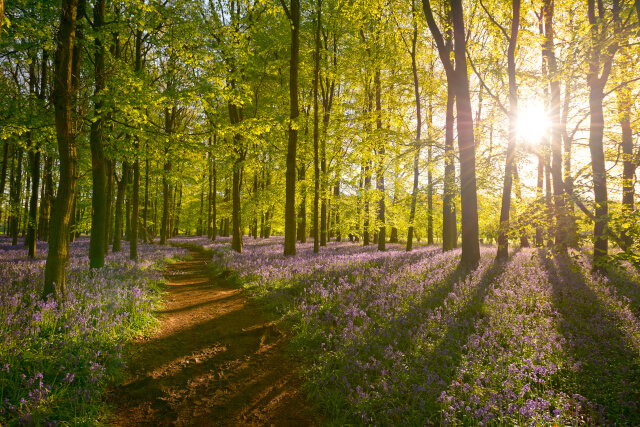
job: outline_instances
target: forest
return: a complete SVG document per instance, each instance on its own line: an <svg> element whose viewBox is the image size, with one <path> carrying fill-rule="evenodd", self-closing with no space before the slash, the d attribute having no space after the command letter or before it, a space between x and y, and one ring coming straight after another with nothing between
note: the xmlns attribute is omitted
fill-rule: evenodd
<svg viewBox="0 0 640 427"><path fill-rule="evenodd" d="M640 0L56 0L0 1L0 425L132 425L133 421L183 425L381 425L640 425L640 212L638 204L640 151Z"/></svg>

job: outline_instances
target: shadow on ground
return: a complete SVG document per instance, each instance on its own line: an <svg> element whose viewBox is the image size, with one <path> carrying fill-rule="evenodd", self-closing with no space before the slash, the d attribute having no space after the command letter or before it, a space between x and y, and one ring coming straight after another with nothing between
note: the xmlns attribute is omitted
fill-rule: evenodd
<svg viewBox="0 0 640 427"><path fill-rule="evenodd" d="M110 400L115 406L116 419L111 424L115 426L149 425L204 426L272 426L304 426L321 424L317 414L301 391L302 381L297 372L298 363L286 353L288 334L271 323L265 313L253 303L241 289L231 287L220 277L212 277L206 265L210 256L197 252L192 252L193 259L169 265L166 272L167 284L167 306L158 313L163 326L152 338L136 340L130 347L131 360L127 369L128 379L113 391Z"/></svg>

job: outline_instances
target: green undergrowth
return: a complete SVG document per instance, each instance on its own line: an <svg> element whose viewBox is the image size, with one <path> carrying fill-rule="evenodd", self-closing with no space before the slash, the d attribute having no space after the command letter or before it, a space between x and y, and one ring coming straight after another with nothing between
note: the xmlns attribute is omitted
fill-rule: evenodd
<svg viewBox="0 0 640 427"><path fill-rule="evenodd" d="M149 263L136 264L118 259L98 271L86 269L82 263L68 270L67 294L63 304L41 301L38 297L40 291L32 280L32 290L25 284L19 284L22 290L9 293L14 296L0 302L0 316L4 321L0 328L2 343L0 347L0 426L32 425L37 426L93 426L108 425L114 409L105 399L109 386L120 384L125 378L125 368L132 338L152 334L160 323L153 312L163 306L165 282L158 274L167 262L174 262L185 258L178 256ZM42 267L25 262L24 269L35 272Z"/></svg>

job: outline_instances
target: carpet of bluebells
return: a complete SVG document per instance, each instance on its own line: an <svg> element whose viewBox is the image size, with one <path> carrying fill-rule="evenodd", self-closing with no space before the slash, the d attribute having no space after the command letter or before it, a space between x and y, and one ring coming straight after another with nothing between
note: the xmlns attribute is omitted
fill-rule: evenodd
<svg viewBox="0 0 640 427"><path fill-rule="evenodd" d="M182 239L216 252L218 268L233 270L231 278L244 285L271 310L292 321L297 332L293 347L305 357L308 392L325 410L332 425L640 425L640 274L631 267L612 268L608 277L591 277L588 256L575 251L570 258L555 257L541 249L512 250L509 262L495 263L495 247L483 247L480 265L471 271L458 267L460 250L444 253L436 246L420 246L410 253L392 244L387 252L347 243L331 243L318 254L312 253L312 244L298 244L296 257L283 257L283 238L246 239L242 255L231 251L228 239Z"/></svg>
<svg viewBox="0 0 640 427"><path fill-rule="evenodd" d="M183 249L140 244L139 249L140 263L129 261L128 244L121 252L107 255L105 268L90 271L88 257L89 237L81 237L70 246L70 259L67 271L67 298L60 303L41 300L47 245L39 242L37 259L29 259L22 243L12 247L10 240L0 237L0 425L94 425L105 418L104 396L107 385L121 377L124 365L122 349L128 338L150 330L155 322L152 312L162 303L160 284L162 267L167 258L187 253Z"/></svg>

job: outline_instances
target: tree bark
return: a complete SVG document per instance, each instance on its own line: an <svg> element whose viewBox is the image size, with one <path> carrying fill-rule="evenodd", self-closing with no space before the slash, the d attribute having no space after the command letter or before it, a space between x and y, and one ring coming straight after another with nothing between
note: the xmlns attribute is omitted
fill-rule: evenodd
<svg viewBox="0 0 640 427"><path fill-rule="evenodd" d="M21 205L20 201L22 188L22 169L24 150L21 146L18 148L17 169L12 187L13 191L11 211L11 229L12 245L17 245L19 232L20 215Z"/></svg>
<svg viewBox="0 0 640 427"><path fill-rule="evenodd" d="M169 147L168 144L165 148L165 162L163 168L163 175L162 179L163 189L163 212L161 221L160 238L160 244L162 245L166 244L166 240L170 237L169 235L171 231L169 228L169 215L171 192L168 176L172 169L172 163L169 156ZM170 111L169 107L165 107L165 134L171 139L176 112L176 107L174 106Z"/></svg>
<svg viewBox="0 0 640 427"><path fill-rule="evenodd" d="M291 0L291 5L289 17L291 21L291 46L290 69L290 79L289 83L290 93L290 116L286 166L286 191L285 214L285 234L284 255L296 255L296 214L295 195L296 173L296 161L297 139L298 134L296 122L299 114L298 97L299 40L300 24L300 0Z"/></svg>
<svg viewBox="0 0 640 427"><path fill-rule="evenodd" d="M215 241L218 233L217 226L217 175L216 160L214 155L212 162L213 185L212 198L212 235L211 239ZM216 136L214 133L214 146L216 141Z"/></svg>
<svg viewBox="0 0 640 427"><path fill-rule="evenodd" d="M74 90L72 83L72 62L76 23L76 0L62 0L60 25L58 31L55 61L55 70L54 87L52 95L55 113L56 130L60 162L60 175L58 193L53 208L49 241L49 249L45 269L43 298L63 299L65 295L65 268L68 261L70 232L69 225L75 189L77 155L73 127L72 102Z"/></svg>
<svg viewBox="0 0 640 427"><path fill-rule="evenodd" d="M553 21L554 17L554 0L544 0L544 26L545 36L543 52L548 69L549 76L550 98L551 144L551 174L553 178L553 196L556 221L555 236L555 247L558 252L567 253L567 238L568 234L566 216L565 198L561 188L562 174L562 137L560 109L561 105L560 92L560 85L555 54Z"/></svg>
<svg viewBox="0 0 640 427"><path fill-rule="evenodd" d="M115 162L111 159L105 158L106 184L106 206L105 210L106 214L106 218L104 223L105 227L104 236L104 255L108 254L109 249L109 245L112 240L113 212L113 204L115 181Z"/></svg>
<svg viewBox="0 0 640 427"><path fill-rule="evenodd" d="M601 45L602 31L606 31L606 26L603 7L599 9L598 17L596 14L596 0L588 0L588 13L590 28L591 44L587 82L589 89L589 108L590 112L589 143L591 158L594 192L595 214L596 219L594 225L594 252L592 268L594 272L606 274L606 265L608 254L608 235L606 231L608 227L608 203L604 149L604 115L603 111L604 89L610 74L614 55L618 44L611 45L604 53ZM613 21L617 23L619 10L619 0L614 0L612 7ZM600 65L603 65L602 75L600 71ZM603 53L605 57L603 62Z"/></svg>
<svg viewBox="0 0 640 427"><path fill-rule="evenodd" d="M117 185L117 189L115 213L115 219L113 239L112 252L119 252L121 249L122 223L122 215L124 200L127 184L129 180L129 164L125 161L122 165L122 172L121 177Z"/></svg>
<svg viewBox="0 0 640 427"><path fill-rule="evenodd" d="M500 220L500 230L498 238L498 246L496 258L500 260L504 260L508 259L511 202L511 198L517 141L518 99L516 76L516 60L515 56L518 38L520 22L520 0L512 0L512 22L507 54L508 72L509 98L509 128L504 181L502 197Z"/></svg>
<svg viewBox="0 0 640 427"><path fill-rule="evenodd" d="M447 98L445 122L445 161L443 199L443 225L442 229L443 241L443 251L451 251L454 247L453 239L456 219L453 212L454 206L455 180L454 148L453 144L454 122L455 88L452 84L448 84L447 91Z"/></svg>
<svg viewBox="0 0 640 427"><path fill-rule="evenodd" d="M105 86L106 79L105 68L105 49L102 36L105 14L106 0L96 0L93 10L93 23L96 34L95 43L94 68L95 72L94 109L95 120L91 124L90 139L92 170L92 220L89 252L90 268L100 268L104 266L106 221L107 220L106 211L107 204L106 197L106 167L102 139L103 133L104 119L102 110L104 103L99 97Z"/></svg>
<svg viewBox="0 0 640 427"><path fill-rule="evenodd" d="M413 162L413 183L411 203L407 240L406 251L412 251L414 227L419 179L419 162L421 143L421 131L422 123L421 104L419 88L419 83L417 71L417 64L416 57L418 32L415 13L415 2L412 3L413 21L413 27L412 48L410 53L411 57L413 81L416 112L416 129L415 150Z"/></svg>
<svg viewBox="0 0 640 427"><path fill-rule="evenodd" d="M466 46L465 29L462 0L451 0L451 11L454 37L455 77L457 124L460 165L461 197L461 221L462 243L461 264L473 267L480 261L478 211L475 165L475 147L473 121L470 99L469 85L466 56Z"/></svg>
<svg viewBox="0 0 640 427"><path fill-rule="evenodd" d="M381 97L381 81L380 70L376 70L374 77L376 104L376 142L378 154L378 167L376 173L376 187L379 199L378 204L378 219L380 226L378 233L378 251L386 251L386 246L385 199L384 166L384 162L385 150L384 141L382 137L382 120Z"/></svg>
<svg viewBox="0 0 640 427"><path fill-rule="evenodd" d="M0 178L0 222L2 217L2 202L4 202L4 193L6 182L7 167L9 160L9 155L10 151L9 150L10 146L9 141L4 141L3 161Z"/></svg>
<svg viewBox="0 0 640 427"><path fill-rule="evenodd" d="M313 114L314 128L313 132L314 154L314 196L313 219L313 228L314 252L318 254L320 245L320 211L320 182L321 178L320 174L319 155L319 108L318 97L320 58L321 5L320 0L317 1L317 17L315 29L314 75L313 80Z"/></svg>

